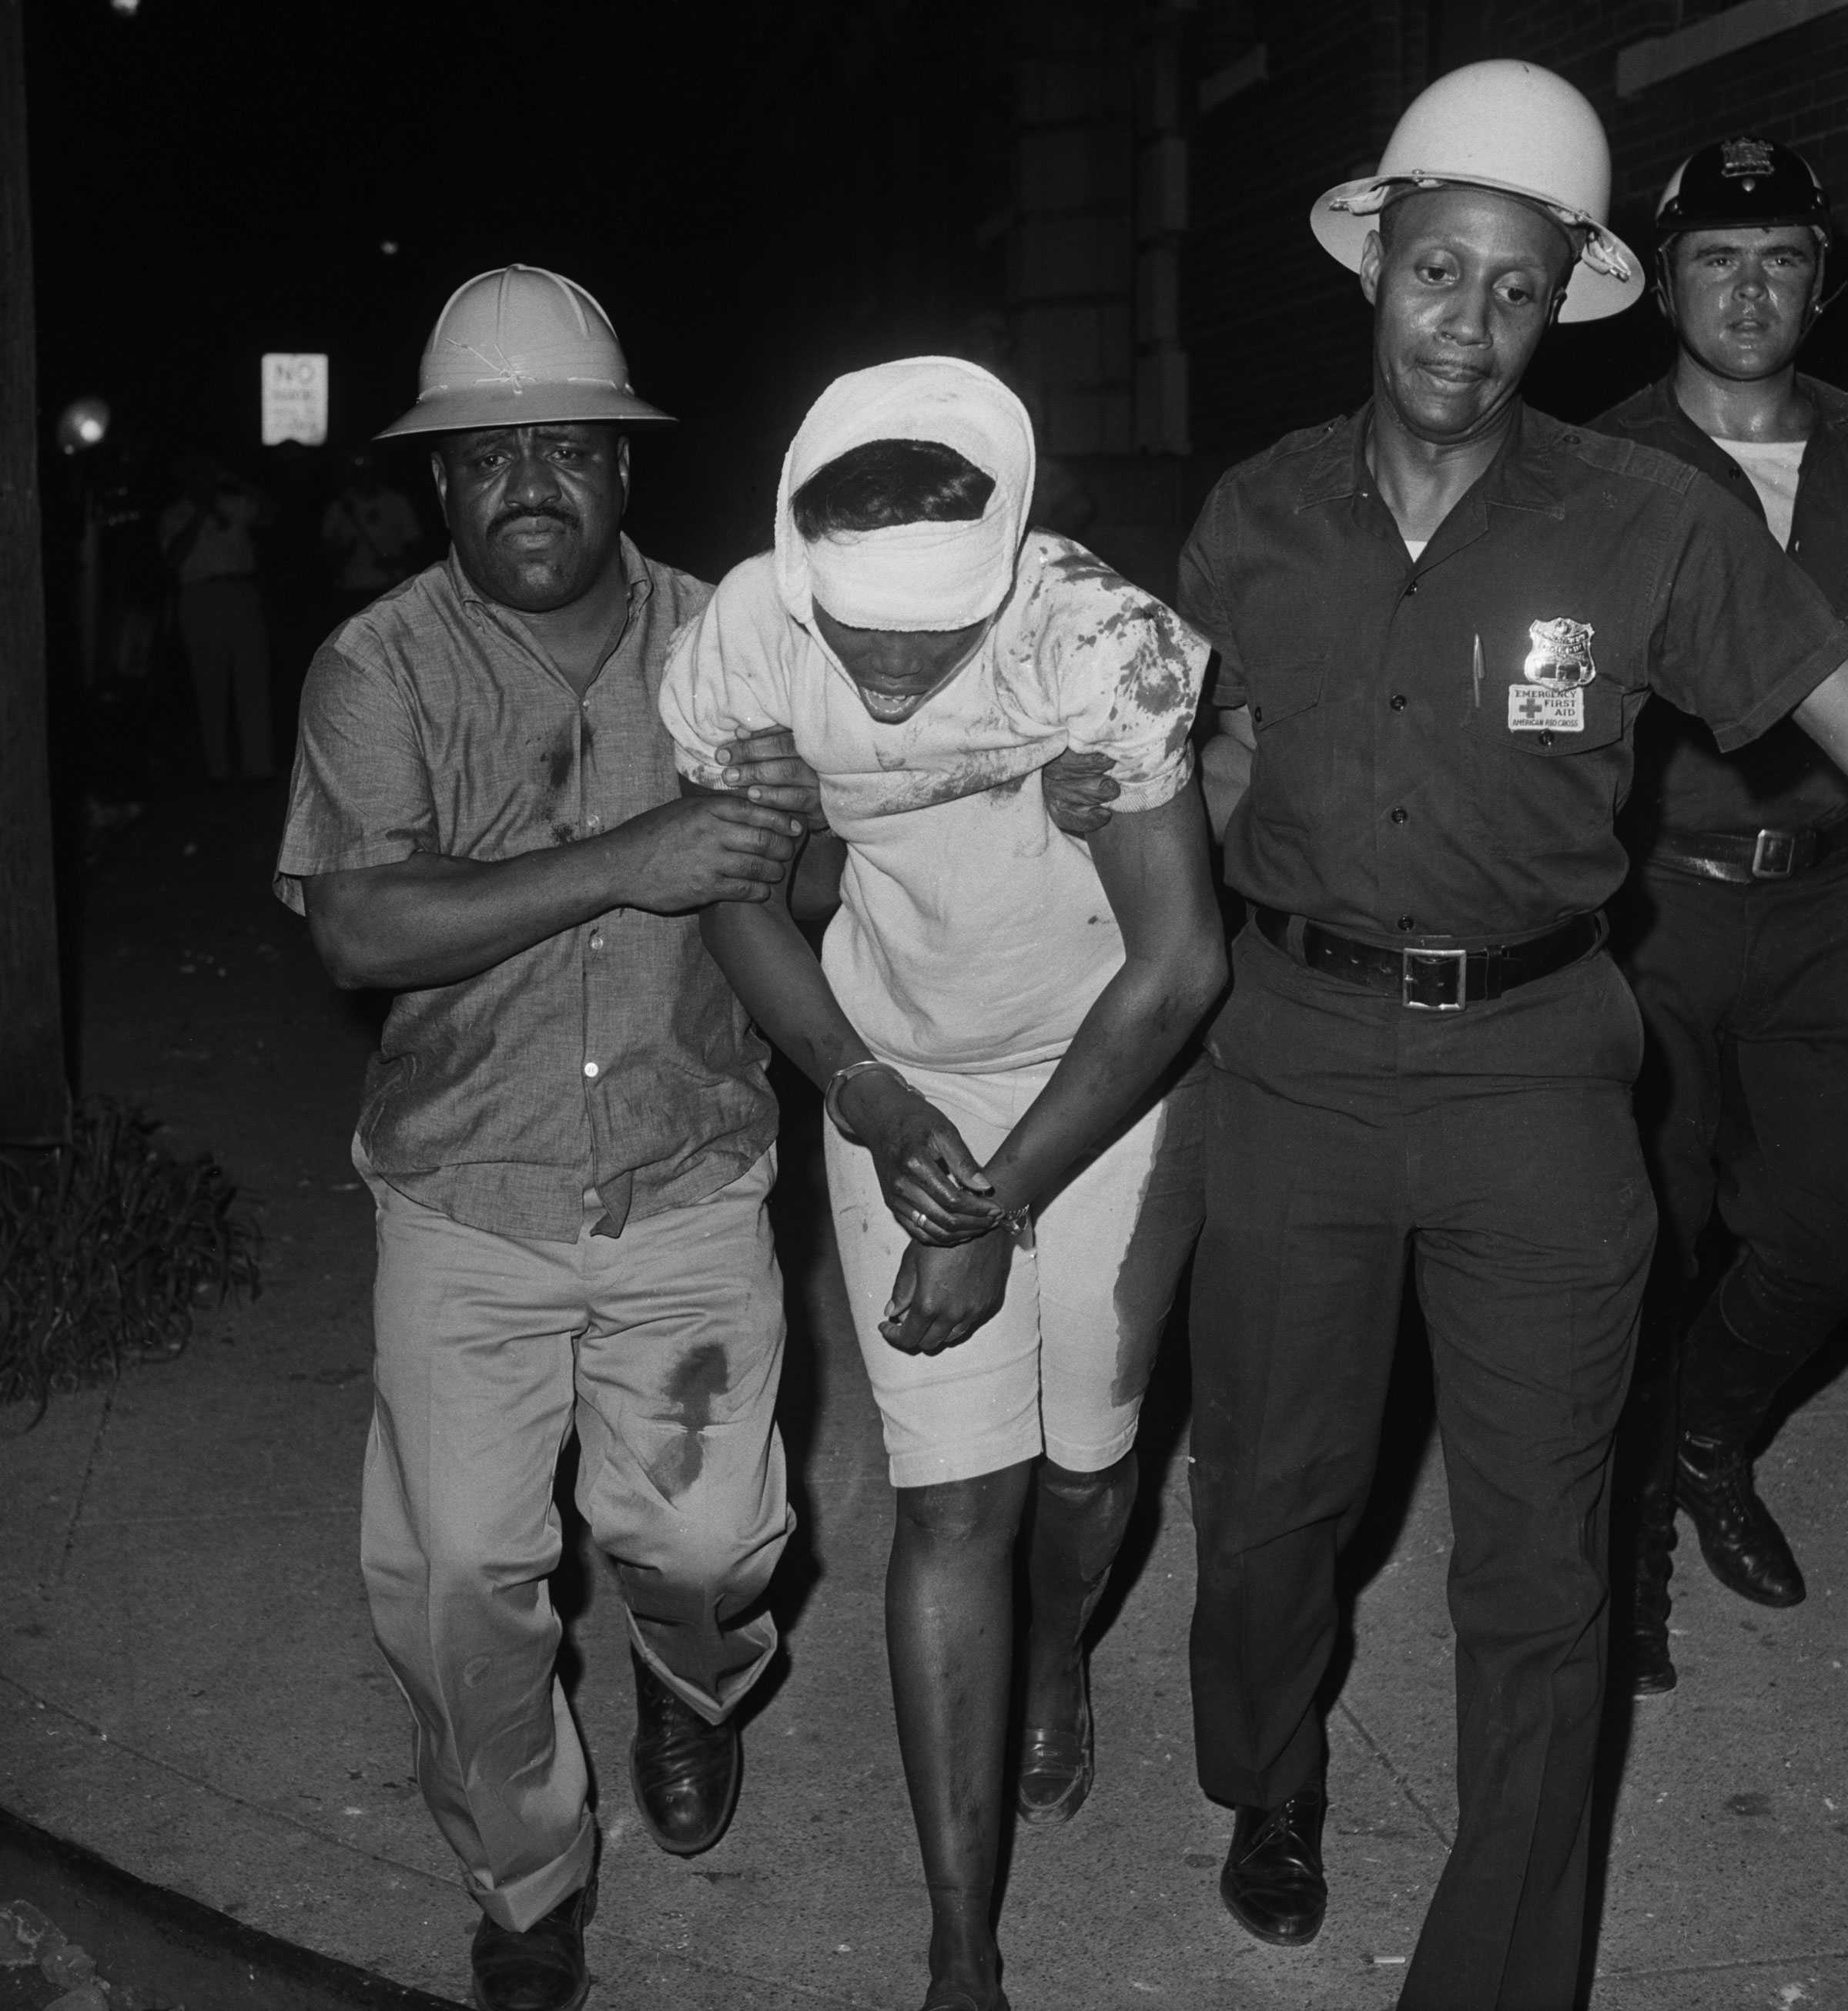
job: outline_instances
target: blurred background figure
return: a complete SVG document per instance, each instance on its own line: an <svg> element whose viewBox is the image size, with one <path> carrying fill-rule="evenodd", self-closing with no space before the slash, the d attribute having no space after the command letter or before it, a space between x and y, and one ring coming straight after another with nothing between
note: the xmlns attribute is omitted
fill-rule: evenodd
<svg viewBox="0 0 1848 2011"><path fill-rule="evenodd" d="M410 500L386 481L378 457L368 450L352 454L346 464L346 484L329 505L321 526L321 542L332 571L343 619L416 571L425 533Z"/></svg>
<svg viewBox="0 0 1848 2011"><path fill-rule="evenodd" d="M231 778L232 719L236 722L240 774L248 779L266 778L273 772L268 629L258 583L255 532L272 514L268 500L208 454L193 452L180 457L172 471L176 495L162 512L157 529L162 555L176 586L179 627L194 693L207 774L215 782Z"/></svg>

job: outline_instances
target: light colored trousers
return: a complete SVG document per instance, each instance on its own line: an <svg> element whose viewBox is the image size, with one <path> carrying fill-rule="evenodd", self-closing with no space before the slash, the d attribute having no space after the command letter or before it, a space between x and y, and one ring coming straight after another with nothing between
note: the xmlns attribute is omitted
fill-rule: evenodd
<svg viewBox="0 0 1848 2011"><path fill-rule="evenodd" d="M775 1650L774 1621L757 1607L791 1529L781 1444L772 1420L784 1338L781 1290L765 1205L775 1175L773 1151L732 1184L698 1203L627 1223L617 1240L582 1231L574 1243L517 1240L467 1226L399 1193L373 1173L355 1148L377 1204L375 1408L364 1472L361 1558L376 1635L414 1714L415 1772L435 1820L464 1866L469 1889L492 1919L522 1931L585 1881L595 1851L585 1757L554 1668L561 1632L546 1586L563 1550L553 1491L556 1462L574 1425L580 1443L577 1504L620 1580L637 1650L694 1710L715 1723L735 1707Z"/></svg>
<svg viewBox="0 0 1848 2011"><path fill-rule="evenodd" d="M1070 1471L1094 1473L1114 1464L1134 1443L1140 1408L1179 1277L1199 1233L1204 1206L1202 1143L1207 1072L1199 1066L1073 1170L1034 1211L1034 1248L1014 1251L1003 1307L967 1341L932 1356L900 1353L878 1331L908 1240L886 1207L870 1152L828 1127L824 1138L830 1197L847 1292L869 1380L881 1412L891 1484L899 1489L945 1484L1001 1470L1043 1453ZM1053 1077L1054 1061L1000 1072L958 1074L904 1065L905 1079L953 1121L978 1162L990 1158Z"/></svg>

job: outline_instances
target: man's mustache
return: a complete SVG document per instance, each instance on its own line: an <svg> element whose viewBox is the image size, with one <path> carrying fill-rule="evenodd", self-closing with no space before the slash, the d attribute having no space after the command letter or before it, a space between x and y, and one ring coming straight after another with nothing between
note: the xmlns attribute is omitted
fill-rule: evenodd
<svg viewBox="0 0 1848 2011"><path fill-rule="evenodd" d="M501 513L489 525L489 535L492 536L502 529L518 522L530 522L535 518L554 520L567 529L577 529L581 521L574 511L560 505L536 505L510 508Z"/></svg>

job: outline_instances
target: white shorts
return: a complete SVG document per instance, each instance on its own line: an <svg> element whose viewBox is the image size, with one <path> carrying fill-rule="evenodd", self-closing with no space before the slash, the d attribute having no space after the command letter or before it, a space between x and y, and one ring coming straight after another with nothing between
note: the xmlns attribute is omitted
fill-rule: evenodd
<svg viewBox="0 0 1848 2011"><path fill-rule="evenodd" d="M1203 1069L1198 1069L1086 1162L1035 1213L1035 1248L1015 1251L1005 1300L997 1315L964 1343L929 1358L894 1350L878 1330L908 1240L885 1206L870 1153L826 1127L825 1152L837 1238L858 1340L882 1416L892 1485L911 1488L973 1478L1044 1454L1074 1472L1097 1472L1118 1460L1133 1443L1139 1407L1178 1278L1201 1226ZM990 1157L1054 1073L1053 1062L1000 1073L951 1074L905 1066L905 1078L953 1120L978 1162Z"/></svg>

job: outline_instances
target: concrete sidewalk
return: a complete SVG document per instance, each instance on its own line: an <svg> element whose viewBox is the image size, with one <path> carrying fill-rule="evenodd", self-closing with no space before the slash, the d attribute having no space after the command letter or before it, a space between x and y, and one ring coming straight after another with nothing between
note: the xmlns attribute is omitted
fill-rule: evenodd
<svg viewBox="0 0 1848 2011"><path fill-rule="evenodd" d="M158 804L95 874L91 894L85 1080L168 1119L176 1149L214 1151L260 1212L268 1241L263 1298L204 1319L187 1354L104 1390L55 1399L39 1427L0 1411L0 1804L247 1922L430 1991L465 1999L472 1911L409 1778L406 1715L371 1643L356 1561L358 1468L368 1413L370 1208L346 1157L371 1024L322 977L303 929L266 894L279 796L225 794ZM1333 1717L1329 1925L1306 1952L1262 1949L1223 1915L1215 1890L1231 1817L1198 1794L1191 1759L1185 1642L1193 1574L1174 1364L1145 1433L1147 1487L1124 1586L1093 1662L1100 1777L1086 1811L1067 1831L1015 1840L1000 1933L1016 2011L1390 2006L1451 1833L1452 1716L1441 1465L1413 1429L1391 1449L1348 1675ZM880 1625L890 1507L876 1425L827 1259L816 1169L798 1130L787 1151L784 1206L796 1320L784 1408L804 1527L780 1582L788 1657L746 1732L746 1787L732 1831L707 1856L670 1860L641 1834L625 1780L633 1700L618 1602L594 1557L567 1575L577 1709L602 1777L603 1892L589 1944L597 2006L679 2011L912 2010L922 1999L927 1919L892 1730ZM1837 1380L1795 1415L1761 1472L1808 1571L1809 1601L1787 1614L1750 1607L1720 1590L1684 1538L1676 1582L1681 1690L1613 1728L1611 1815L1594 2004L1601 2011L1848 2004L1848 1390Z"/></svg>

